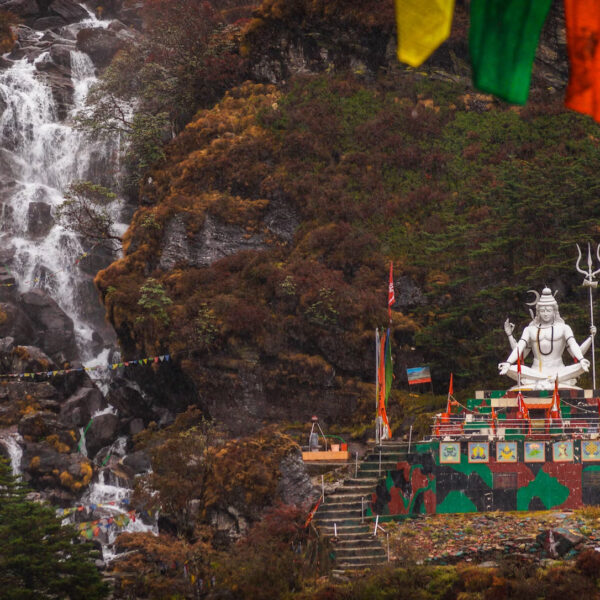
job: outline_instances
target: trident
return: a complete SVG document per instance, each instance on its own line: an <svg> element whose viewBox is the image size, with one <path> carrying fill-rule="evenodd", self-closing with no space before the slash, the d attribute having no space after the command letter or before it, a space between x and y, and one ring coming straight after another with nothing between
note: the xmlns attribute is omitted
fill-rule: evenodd
<svg viewBox="0 0 600 600"><path fill-rule="evenodd" d="M598 287L598 281L595 280L596 275L600 273L600 269L592 272L592 258L590 245L588 241L588 254L587 258L588 268L587 272L580 268L579 264L582 258L582 254L579 245L576 243L579 255L576 264L576 268L578 272L584 275L583 286L589 288L590 315L591 327L594 327L593 316L593 308L592 289ZM592 350L592 364L593 388L596 389L595 360L594 337L593 335L591 344ZM598 245L596 255L600 263L600 245Z"/></svg>

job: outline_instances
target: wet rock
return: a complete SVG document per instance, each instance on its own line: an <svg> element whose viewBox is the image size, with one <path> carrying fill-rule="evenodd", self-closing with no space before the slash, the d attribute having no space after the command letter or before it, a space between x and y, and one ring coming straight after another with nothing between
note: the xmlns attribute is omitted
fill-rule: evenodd
<svg viewBox="0 0 600 600"><path fill-rule="evenodd" d="M107 18L113 18L118 17L123 6L123 0L88 0L87 5L91 10L93 10L98 17Z"/></svg>
<svg viewBox="0 0 600 600"><path fill-rule="evenodd" d="M143 473L149 471L151 467L151 463L149 455L143 451L137 451L132 453L125 456L122 461L124 465L128 467L136 474Z"/></svg>
<svg viewBox="0 0 600 600"><path fill-rule="evenodd" d="M31 346L19 345L12 349L10 355L10 371L17 373L36 373L41 372L45 373L56 369L56 366L49 356L36 346Z"/></svg>
<svg viewBox="0 0 600 600"><path fill-rule="evenodd" d="M34 289L21 295L21 302L23 309L36 327L36 343L51 357L59 364L65 361L73 361L78 359L78 352L75 340L73 321L62 310L58 305L44 290Z"/></svg>
<svg viewBox="0 0 600 600"><path fill-rule="evenodd" d="M60 120L64 120L73 103L74 89L70 69L55 63L50 60L43 60L36 63L37 70L46 78L47 82L51 89L53 97L56 103L58 116Z"/></svg>
<svg viewBox="0 0 600 600"><path fill-rule="evenodd" d="M117 436L119 428L119 419L115 414L107 413L98 416L94 418L86 435L86 446L89 456L93 456L102 448L113 442Z"/></svg>
<svg viewBox="0 0 600 600"><path fill-rule="evenodd" d="M31 202L28 207L27 226L29 234L35 237L42 237L47 235L54 225L54 220L51 213L51 206L43 202Z"/></svg>
<svg viewBox="0 0 600 600"><path fill-rule="evenodd" d="M116 32L112 30L103 28L89 28L78 31L77 38L77 48L81 51L89 55L95 66L99 68L104 68L108 66L117 52L124 47L125 42L121 36Z"/></svg>
<svg viewBox="0 0 600 600"><path fill-rule="evenodd" d="M30 342L33 338L34 334L34 324L23 310L11 303L2 302L0 305L0 337L9 337L13 338L15 343L17 344Z"/></svg>
<svg viewBox="0 0 600 600"><path fill-rule="evenodd" d="M54 43L50 48L50 58L55 64L63 66L67 69L71 69L71 53L75 48L75 46L71 44L61 43Z"/></svg>
<svg viewBox="0 0 600 600"><path fill-rule="evenodd" d="M102 409L106 406L106 402L98 389L94 388L82 387L61 406L61 421L68 426L82 427L86 425L95 412Z"/></svg>
<svg viewBox="0 0 600 600"><path fill-rule="evenodd" d="M67 23L73 23L78 22L89 17L88 12L79 4L73 0L54 0L49 7L50 15L57 15L63 19Z"/></svg>
<svg viewBox="0 0 600 600"><path fill-rule="evenodd" d="M107 402L116 408L121 416L126 417L137 417L142 418L148 414L148 404L139 391L133 387L130 383L123 379L118 379L113 382L107 396Z"/></svg>
<svg viewBox="0 0 600 600"><path fill-rule="evenodd" d="M57 30L62 27L66 25L67 23L62 17L58 16L48 16L46 17L38 18L32 22L32 28L39 31L52 30L52 29Z"/></svg>

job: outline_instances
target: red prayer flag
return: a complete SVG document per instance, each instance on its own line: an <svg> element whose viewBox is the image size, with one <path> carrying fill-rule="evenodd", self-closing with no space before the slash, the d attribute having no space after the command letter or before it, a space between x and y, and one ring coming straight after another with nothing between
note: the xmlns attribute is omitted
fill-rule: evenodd
<svg viewBox="0 0 600 600"><path fill-rule="evenodd" d="M550 417L553 419L560 419L561 416L560 411L560 397L558 391L558 376L555 380L555 385L552 402L552 406L550 412Z"/></svg>
<svg viewBox="0 0 600 600"><path fill-rule="evenodd" d="M391 319L391 311L392 307L395 302L395 297L393 279L393 263L390 261L389 283L388 290L388 313L390 321Z"/></svg>
<svg viewBox="0 0 600 600"><path fill-rule="evenodd" d="M453 395L453 373L451 373L449 387L446 413L449 414L451 413L451 399Z"/></svg>

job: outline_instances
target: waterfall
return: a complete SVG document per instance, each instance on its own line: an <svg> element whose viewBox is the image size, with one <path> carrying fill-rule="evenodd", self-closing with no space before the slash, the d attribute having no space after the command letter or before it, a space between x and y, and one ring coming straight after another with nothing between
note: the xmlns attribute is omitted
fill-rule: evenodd
<svg viewBox="0 0 600 600"><path fill-rule="evenodd" d="M21 465L23 450L18 441L22 439L19 433L2 431L0 434L0 444L4 446L6 449L10 458L13 475L21 475Z"/></svg>
<svg viewBox="0 0 600 600"><path fill-rule="evenodd" d="M105 178L118 171L119 139L92 141L72 124L75 116L83 109L87 93L96 79L94 66L87 55L76 50L73 44L70 56L73 102L65 119L59 121L59 109L49 84L37 68L51 61L50 51L43 52L33 61L24 58L16 61L0 73L0 238L4 264L16 276L20 292L36 287L44 288L73 320L80 352L84 361L93 357L88 347L94 331L94 323L101 323L101 310L90 283L90 276L83 273L75 264L86 250L79 238L56 223L53 218L56 207L63 202L65 190L71 182L79 180L95 180L100 173ZM112 208L114 221L118 222L123 203L115 202ZM90 314L90 307L95 305L94 314Z"/></svg>
<svg viewBox="0 0 600 600"><path fill-rule="evenodd" d="M74 126L77 115L84 110L86 96L96 80L95 68L89 56L77 50L74 40L78 31L85 27L108 27L109 21L98 21L87 8L89 19L62 28L50 36L61 47L54 54L42 38L47 34L23 28L27 48L35 47L35 51L0 70L0 265L9 269L15 277L21 293L37 286L46 290L73 321L81 358L90 366L106 364L112 350L106 346L96 357L90 343L97 328L104 327L104 312L91 285L91 277L77 267L76 263L89 248L78 237L55 222L56 208L63 202L65 192L72 181L87 180L110 187L119 172L120 140L116 138L98 141L91 140ZM120 531L158 531L155 517L134 518L129 506L132 481L120 462L126 453L127 439L121 436L113 444L78 506L56 511L60 515L68 514L66 521L82 523L104 519L106 527L98 537L106 561L114 557L113 542ZM15 473L19 473L22 454L18 433L0 432L0 444L6 447ZM70 99L66 109L64 98L58 103L56 82L51 86L47 73L55 73L57 55L61 62L60 76L68 63L71 81L60 79L58 98L67 89ZM117 201L110 207L118 234L124 232L126 225L119 222L124 203ZM110 406L93 414L92 419L116 410ZM80 453L87 455L84 431L82 427ZM108 379L98 383L105 392L108 388ZM114 528L115 517L120 525Z"/></svg>

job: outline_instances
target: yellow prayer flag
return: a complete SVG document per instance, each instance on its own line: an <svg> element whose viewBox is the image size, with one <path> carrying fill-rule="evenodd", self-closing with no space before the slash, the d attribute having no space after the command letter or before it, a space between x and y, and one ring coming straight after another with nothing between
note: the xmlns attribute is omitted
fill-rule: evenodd
<svg viewBox="0 0 600 600"><path fill-rule="evenodd" d="M395 0L395 4L397 28L397 56L400 61L416 67L423 63L450 35L454 8L454 0Z"/></svg>

